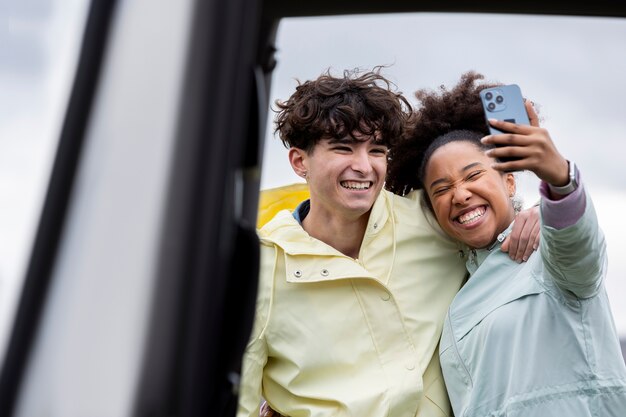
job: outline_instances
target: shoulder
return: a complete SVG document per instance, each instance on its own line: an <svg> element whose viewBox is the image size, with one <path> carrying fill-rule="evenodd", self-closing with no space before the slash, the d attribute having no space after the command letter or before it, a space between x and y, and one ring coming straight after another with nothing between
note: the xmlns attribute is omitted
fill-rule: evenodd
<svg viewBox="0 0 626 417"><path fill-rule="evenodd" d="M396 216L406 217L422 221L426 220L426 216L430 214L423 198L422 190L415 190L404 196L401 196L388 191L384 191L386 197L390 203L390 205Z"/></svg>
<svg viewBox="0 0 626 417"><path fill-rule="evenodd" d="M414 190L404 196L401 196L385 191L387 197L391 203L392 210L397 223L416 226L428 230L440 238L448 241L452 241L441 229L434 216L428 207L422 190Z"/></svg>
<svg viewBox="0 0 626 417"><path fill-rule="evenodd" d="M262 244L267 244L272 241L281 240L286 231L290 229L297 228L301 229L301 227L293 216L292 212L287 209L284 209L279 211L259 229L258 228L257 232Z"/></svg>

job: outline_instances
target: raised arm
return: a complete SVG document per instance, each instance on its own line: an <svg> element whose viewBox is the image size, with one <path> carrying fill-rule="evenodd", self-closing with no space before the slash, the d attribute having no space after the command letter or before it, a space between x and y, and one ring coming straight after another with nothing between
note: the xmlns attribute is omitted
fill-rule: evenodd
<svg viewBox="0 0 626 417"><path fill-rule="evenodd" d="M543 221L540 246L545 265L560 288L571 292L581 298L593 296L599 287L605 270L606 252L604 236L598 226L596 215L591 202L581 183L579 174L575 167L560 154L551 139L548 131L539 127L536 114L528 101L526 107L532 126L518 125L506 122L490 121L493 126L511 133L487 136L482 139L484 143L503 145L487 152L494 157L514 157L518 160L495 164L494 168L505 171L512 170L531 170L542 180L541 191L541 214Z"/></svg>
<svg viewBox="0 0 626 417"><path fill-rule="evenodd" d="M579 298L587 298L595 295L600 287L606 268L607 259L605 238L598 224L594 206L580 180L580 174L577 173L578 188L560 200L554 200L548 184L542 183L541 190L542 196L541 211L543 223L542 232L541 254L544 259L544 265L560 288L571 292Z"/></svg>

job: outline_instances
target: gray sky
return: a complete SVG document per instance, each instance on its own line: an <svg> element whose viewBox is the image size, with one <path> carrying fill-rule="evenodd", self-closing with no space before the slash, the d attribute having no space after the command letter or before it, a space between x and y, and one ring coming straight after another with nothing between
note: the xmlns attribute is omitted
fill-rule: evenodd
<svg viewBox="0 0 626 417"><path fill-rule="evenodd" d="M626 264L624 236L626 232L626 220L622 213L626 207L626 99L626 53L626 19L448 14L415 14L285 19L279 27L277 43L277 67L273 76L271 101L289 98L297 84L295 80L313 79L329 67L335 74L354 67L371 68L376 65L391 65L384 72L414 104L413 92L419 88L435 88L443 83L451 87L466 70L477 70L491 80L519 84L524 95L539 104L543 123L564 156L576 162L593 199L608 242L609 264L607 286L619 332L626 338ZM303 181L291 171L284 146L269 131L272 123L269 119L261 188L268 188ZM533 174L525 173L518 178L526 206L536 201L538 183Z"/></svg>

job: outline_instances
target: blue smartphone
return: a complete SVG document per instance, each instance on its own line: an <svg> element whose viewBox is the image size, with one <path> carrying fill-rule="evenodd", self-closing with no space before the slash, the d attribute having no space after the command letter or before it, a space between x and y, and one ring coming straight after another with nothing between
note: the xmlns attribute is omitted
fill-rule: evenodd
<svg viewBox="0 0 626 417"><path fill-rule="evenodd" d="M520 124L530 125L523 98L519 85L513 84L507 85L489 88L480 91L480 95L486 119L495 119ZM498 134L503 132L489 125L491 134Z"/></svg>
<svg viewBox="0 0 626 417"><path fill-rule="evenodd" d="M531 125L524 104L524 100L519 86L514 84L487 88L479 92L486 119L496 119L518 124ZM504 132L493 127L487 122L491 134L500 134ZM519 158L501 158L503 162L513 161Z"/></svg>

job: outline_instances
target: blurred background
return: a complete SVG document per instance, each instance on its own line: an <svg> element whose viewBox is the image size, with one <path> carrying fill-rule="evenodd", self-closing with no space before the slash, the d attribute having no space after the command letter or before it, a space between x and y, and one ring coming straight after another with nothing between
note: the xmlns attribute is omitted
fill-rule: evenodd
<svg viewBox="0 0 626 417"><path fill-rule="evenodd" d="M0 0L0 352L4 349L5 338L12 320L44 198L68 99L73 80L87 12L88 0L26 0L18 1Z"/></svg>
<svg viewBox="0 0 626 417"><path fill-rule="evenodd" d="M270 102L290 97L299 80L313 79L328 69L338 75L345 69L388 66L383 72L414 104L413 91L419 88L436 88L440 85L453 85L464 71L473 70L483 73L488 80L519 84L525 96L538 103L544 125L563 154L576 162L593 199L608 242L609 254L609 271L606 284L620 335L626 341L626 257L620 254L625 250L626 219L620 214L626 207L626 165L624 156L626 131L626 56L623 51L626 34L626 19L420 13L414 14L285 19L279 27L276 58L278 63L273 75ZM86 0L28 0L8 2L0 0L0 344L3 345L19 292L47 184L74 72L88 5ZM272 131L273 112L269 113L261 188L269 188L302 181L291 170L287 160L287 152ZM538 199L537 182L530 174L519 174L520 190L528 207Z"/></svg>

